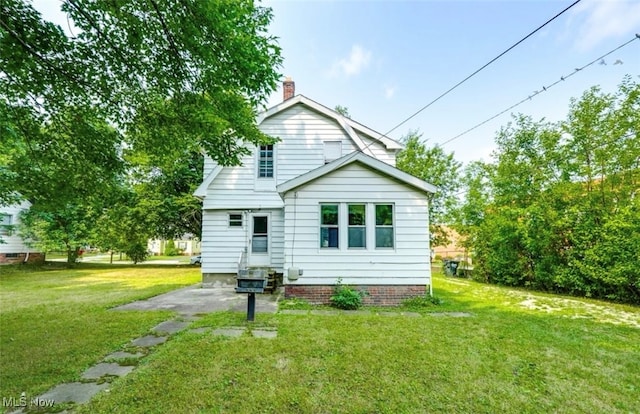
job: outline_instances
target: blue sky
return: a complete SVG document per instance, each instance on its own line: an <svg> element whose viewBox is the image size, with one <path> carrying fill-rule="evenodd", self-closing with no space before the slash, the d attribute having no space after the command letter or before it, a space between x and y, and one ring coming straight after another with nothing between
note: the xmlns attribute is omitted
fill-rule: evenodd
<svg viewBox="0 0 640 414"><path fill-rule="evenodd" d="M346 106L354 119L381 133L385 133L569 5L574 1L314 1L270 0L262 3L275 11L270 33L278 37L284 56L283 75L292 77L296 84L296 91L329 107ZM391 133L390 137L397 139L413 129L419 129L429 144L441 143L496 114L634 37L640 30L640 0L584 0L516 48L445 97ZM604 91L613 92L625 74L640 75L640 38L605 59L606 65L595 64L513 110L535 117L556 121L566 118L570 97L578 97L591 86L600 85ZM478 159L489 160L496 131L511 120L508 113L443 147L454 152L458 160L465 162ZM280 89L269 98L269 105L282 101Z"/></svg>
<svg viewBox="0 0 640 414"><path fill-rule="evenodd" d="M296 81L296 91L328 107L347 106L353 119L381 133L388 131L572 3L572 0L448 1L426 1L356 0L318 1L267 0L261 4L273 8L274 18L269 32L278 38L285 61L280 72ZM640 32L640 0L584 0L503 57L442 99L390 134L391 138L397 139L418 128L429 145L441 143L496 114L627 41ZM565 119L571 97L578 97L591 86L600 85L604 91L613 92L626 73L640 81L640 38L605 59L606 65L595 64L513 110L550 121ZM489 160L496 131L511 120L509 112L443 147L463 162L480 159ZM59 24L66 30L66 18L59 10L59 1L35 0L34 4L46 18ZM269 106L279 103L283 98L281 88L269 98Z"/></svg>

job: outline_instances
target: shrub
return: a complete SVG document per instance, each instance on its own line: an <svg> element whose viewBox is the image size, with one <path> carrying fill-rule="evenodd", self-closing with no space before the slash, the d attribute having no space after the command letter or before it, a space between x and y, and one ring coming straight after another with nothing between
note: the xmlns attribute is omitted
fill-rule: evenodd
<svg viewBox="0 0 640 414"><path fill-rule="evenodd" d="M341 279L338 279L335 289L335 293L330 299L331 304L339 309L350 310L354 310L361 307L365 293L343 284Z"/></svg>
<svg viewBox="0 0 640 414"><path fill-rule="evenodd" d="M164 253L167 256L175 256L180 254L179 250L176 247L174 241L170 239L170 240L167 241L165 246Z"/></svg>

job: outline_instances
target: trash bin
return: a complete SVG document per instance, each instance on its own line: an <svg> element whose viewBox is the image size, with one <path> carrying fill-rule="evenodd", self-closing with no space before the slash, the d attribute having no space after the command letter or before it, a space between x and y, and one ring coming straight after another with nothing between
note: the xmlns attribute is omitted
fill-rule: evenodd
<svg viewBox="0 0 640 414"><path fill-rule="evenodd" d="M457 270L459 266L460 260L444 259L443 262L443 266L445 274L451 276L457 276Z"/></svg>

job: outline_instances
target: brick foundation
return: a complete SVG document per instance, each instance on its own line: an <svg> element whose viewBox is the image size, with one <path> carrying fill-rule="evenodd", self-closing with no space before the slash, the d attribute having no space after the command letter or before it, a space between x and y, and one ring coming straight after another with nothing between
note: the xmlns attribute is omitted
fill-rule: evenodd
<svg viewBox="0 0 640 414"><path fill-rule="evenodd" d="M427 289L425 285L361 285L352 287L369 293L363 299L364 305L387 306L394 306L400 304L403 300L414 297L426 295ZM313 304L330 304L330 298L334 293L335 285L285 285L284 289L285 293L285 298L298 298L306 300Z"/></svg>
<svg viewBox="0 0 640 414"><path fill-rule="evenodd" d="M23 263L27 253L19 253L15 254L7 253L0 253L0 265L8 264L12 264ZM34 263L43 263L45 259L45 253L29 253L29 257L27 263L33 264Z"/></svg>

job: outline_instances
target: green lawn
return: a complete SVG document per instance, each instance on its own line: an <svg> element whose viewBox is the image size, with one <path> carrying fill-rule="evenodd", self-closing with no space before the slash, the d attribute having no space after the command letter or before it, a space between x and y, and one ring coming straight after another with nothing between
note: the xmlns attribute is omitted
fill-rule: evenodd
<svg viewBox="0 0 640 414"><path fill-rule="evenodd" d="M237 339L185 332L178 334L141 361L134 373L113 383L112 390L77 410L81 413L123 412L132 413L199 412L252 413L256 412L347 413L454 413L640 412L640 308L534 293L436 276L436 293L445 303L424 308L420 317L384 314L377 310L362 314L318 315L258 314L255 323L248 326L242 313L214 313L197 322L193 326L225 326L276 327L277 339L257 339L247 334ZM76 332L71 312L81 321L103 315L107 306L151 294L151 285L139 286L140 282L167 284L170 279L178 284L189 276L170 276L192 271L197 276L199 270L170 269L140 275L141 267L122 268L111 284L108 270L81 269L70 272L41 272L2 276L2 393L37 392L54 383L79 377L84 367L147 330L162 317L157 313L127 312L113 321L113 312ZM70 342L87 344L86 349L69 347L56 351L56 360L40 351L46 345L36 339L62 330L58 340L73 338ZM34 370L40 380L26 379L25 366L49 366L48 370ZM430 312L470 312L472 317L431 316ZM12 322L21 309L29 310L31 317ZM101 305L92 305L95 291L100 291ZM5 350L5 342L20 358L19 362ZM5 366L24 373L6 374ZM102 334L100 341L90 337L94 331ZM48 311L37 321L38 309ZM8 341L6 332L11 332L14 340ZM110 339L112 329L119 339Z"/></svg>
<svg viewBox="0 0 640 414"><path fill-rule="evenodd" d="M108 312L109 308L138 299L152 296L198 282L200 278L199 268L183 267L92 265L81 264L72 270L64 269L61 264L50 264L41 268L0 267L0 397L19 396L22 391L33 397L59 383L77 380L85 369L113 351L120 348L132 339L147 333L151 327L170 316L170 312L140 312L130 311Z"/></svg>

